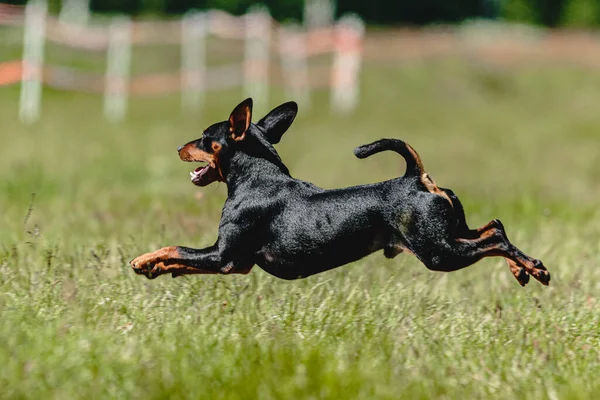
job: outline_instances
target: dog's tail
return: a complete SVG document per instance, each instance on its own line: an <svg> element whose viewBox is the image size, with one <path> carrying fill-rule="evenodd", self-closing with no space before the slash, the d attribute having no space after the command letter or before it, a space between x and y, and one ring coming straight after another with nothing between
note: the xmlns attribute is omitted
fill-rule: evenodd
<svg viewBox="0 0 600 400"><path fill-rule="evenodd" d="M421 176L425 173L423 165L419 155L412 147L403 141L398 139L382 139L372 143L360 146L355 149L354 153L358 158L363 159L380 152L390 150L400 154L405 159L407 166L406 172L404 176L408 177L411 176Z"/></svg>
<svg viewBox="0 0 600 400"><path fill-rule="evenodd" d="M429 192L436 194L444 198L453 206L453 204L446 192L440 189L427 172L425 172L423 164L419 155L413 148L402 140L394 139L382 139L372 143L360 146L355 149L354 153L358 158L363 159L380 152L390 150L399 154L406 160L407 168L404 177L419 177L421 182Z"/></svg>

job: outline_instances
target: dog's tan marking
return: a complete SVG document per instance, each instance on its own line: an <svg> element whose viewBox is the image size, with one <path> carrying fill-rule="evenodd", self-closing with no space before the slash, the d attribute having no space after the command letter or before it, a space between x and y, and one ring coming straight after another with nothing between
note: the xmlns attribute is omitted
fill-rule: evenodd
<svg viewBox="0 0 600 400"><path fill-rule="evenodd" d="M537 280L544 285L549 285L550 275L545 267L540 268L536 266L535 262L523 257L512 257L503 249L499 248L497 244L492 244L480 250L485 253L482 258L497 256L504 257L507 261L512 274L516 277L519 282L524 286L523 282L526 278L521 276L521 269L524 268L526 273L532 276ZM483 232L478 239L456 239L457 241L471 243L480 243L485 239L497 233L497 228L493 228Z"/></svg>
<svg viewBox="0 0 600 400"><path fill-rule="evenodd" d="M478 244L482 242L486 239L498 233L498 228L492 227L493 228L483 229L486 227L491 224L487 225L477 230L477 231L479 235L477 238L456 238L455 240L459 242L467 243Z"/></svg>
<svg viewBox="0 0 600 400"><path fill-rule="evenodd" d="M218 142L217 141L213 141L211 145L211 147L214 155L215 154L219 154L222 148L222 145Z"/></svg>
<svg viewBox="0 0 600 400"><path fill-rule="evenodd" d="M243 141L245 138L246 133L245 132L242 134L238 136L234 133L232 129L230 127L231 135L232 139L235 141Z"/></svg>
<svg viewBox="0 0 600 400"><path fill-rule="evenodd" d="M176 246L168 246L170 247L165 247L150 253L147 253L137 257L131 262L132 266L165 261L169 259L175 259L180 257L179 253Z"/></svg>
<svg viewBox="0 0 600 400"><path fill-rule="evenodd" d="M173 263L169 262L175 260L181 261L181 257L176 246L169 246L156 251L139 256L130 262L132 267L136 273L144 275L149 279L153 279L163 274L172 273L173 277L192 274L218 274L219 272L201 269L183 264ZM235 267L231 264L223 270L220 273L233 274L248 274L254 265L239 267Z"/></svg>
<svg viewBox="0 0 600 400"><path fill-rule="evenodd" d="M529 271L526 265L530 263L533 268L533 264L526 260L519 260L522 266L516 261L506 257L504 258L512 274L517 280L521 286L525 286L529 281ZM498 233L496 226L496 221L494 220L476 229L476 231L479 235L479 237L472 239L457 239L457 241L466 242L481 242L497 233Z"/></svg>
<svg viewBox="0 0 600 400"><path fill-rule="evenodd" d="M430 193L438 195L445 198L450 204L453 208L453 203L447 194L439 188L430 175L426 172L421 159L419 155L413 147L406 143L405 142L406 147L413 157L416 163L418 168L422 173L420 179L423 184Z"/></svg>
<svg viewBox="0 0 600 400"><path fill-rule="evenodd" d="M180 159L183 161L192 162L207 162L211 168L215 168L218 161L218 154L211 154L199 149L193 142L185 145L179 152Z"/></svg>
<svg viewBox="0 0 600 400"><path fill-rule="evenodd" d="M225 182L219 161L222 145L214 140L211 145L213 152L213 154L208 153L198 148L194 143L194 142L186 144L179 152L180 159L183 161L192 162L207 162L211 168L217 169L218 175L217 181Z"/></svg>
<svg viewBox="0 0 600 400"><path fill-rule="evenodd" d="M450 198L445 192L440 189L427 172L425 172L421 175L420 179L430 193L438 195L446 199L450 204L453 208L453 206L452 202Z"/></svg>
<svg viewBox="0 0 600 400"><path fill-rule="evenodd" d="M504 258L510 270L513 275L517 280L521 286L525 286L528 283L529 279L529 274L526 269L520 266L514 261L508 258Z"/></svg>
<svg viewBox="0 0 600 400"><path fill-rule="evenodd" d="M490 222L481 227L476 229L476 232L479 234L483 233L483 232L495 227L496 221L494 220L495 221L490 221Z"/></svg>
<svg viewBox="0 0 600 400"><path fill-rule="evenodd" d="M232 139L236 141L241 141L245 139L246 132L250 126L251 120L251 109L249 105L243 103L234 109L229 118L229 130L231 134Z"/></svg>
<svg viewBox="0 0 600 400"><path fill-rule="evenodd" d="M527 261L525 268L528 273L541 283L548 287L550 279L550 275L547 269L543 268L538 268L534 263Z"/></svg>
<svg viewBox="0 0 600 400"><path fill-rule="evenodd" d="M170 260L181 258L176 246L169 246L150 253L147 253L137 257L129 263L136 273L145 275L150 278L166 273L167 273L170 268L177 264L166 265L165 263Z"/></svg>
<svg viewBox="0 0 600 400"><path fill-rule="evenodd" d="M481 232L480 235L479 239L482 240L490 237L498 233L498 229L496 228L490 228L492 229L488 229Z"/></svg>
<svg viewBox="0 0 600 400"><path fill-rule="evenodd" d="M418 168L420 171L424 171L424 167L421 159L419 155L414 148L407 143L404 143L408 150L411 154L416 163Z"/></svg>

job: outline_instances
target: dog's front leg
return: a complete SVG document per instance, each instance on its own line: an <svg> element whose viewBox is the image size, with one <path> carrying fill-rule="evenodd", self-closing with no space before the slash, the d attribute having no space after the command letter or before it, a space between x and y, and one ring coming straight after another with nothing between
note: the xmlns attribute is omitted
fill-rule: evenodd
<svg viewBox="0 0 600 400"><path fill-rule="evenodd" d="M174 277L186 274L214 274L221 273L221 264L218 249L216 245L202 249L195 249L178 246L169 246L153 252L141 255L132 260L130 264L135 272L152 279L167 273L172 273Z"/></svg>

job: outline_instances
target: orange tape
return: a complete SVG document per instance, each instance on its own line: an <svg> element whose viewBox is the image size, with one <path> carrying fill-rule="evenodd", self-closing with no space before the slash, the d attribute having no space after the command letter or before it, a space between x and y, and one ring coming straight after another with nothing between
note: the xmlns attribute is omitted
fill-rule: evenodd
<svg viewBox="0 0 600 400"><path fill-rule="evenodd" d="M17 83L21 81L22 75L22 63L19 59L18 61L12 61L8 62L0 63L0 86L8 85Z"/></svg>

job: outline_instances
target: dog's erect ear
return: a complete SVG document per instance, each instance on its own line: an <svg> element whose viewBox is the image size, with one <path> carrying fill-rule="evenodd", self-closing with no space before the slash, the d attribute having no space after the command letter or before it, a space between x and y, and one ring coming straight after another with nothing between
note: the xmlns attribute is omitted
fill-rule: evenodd
<svg viewBox="0 0 600 400"><path fill-rule="evenodd" d="M252 98L248 98L235 107L229 118L229 130L233 139L238 141L244 140L246 132L250 126L251 122L251 119L253 102Z"/></svg>
<svg viewBox="0 0 600 400"><path fill-rule="evenodd" d="M272 144L277 144L280 140L282 136L292 124L298 111L298 104L292 101L283 104L277 107L270 112L257 123L257 125L264 130L267 140Z"/></svg>

